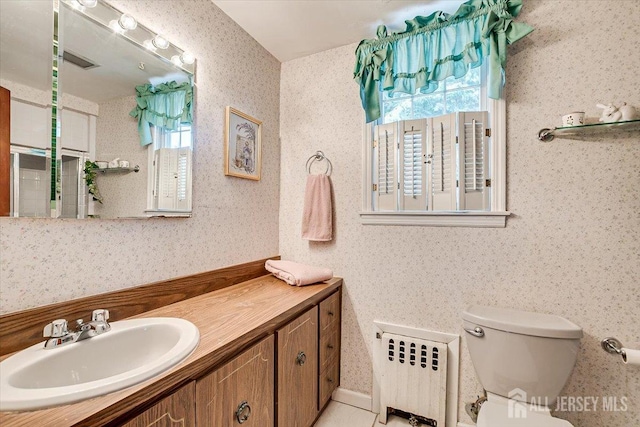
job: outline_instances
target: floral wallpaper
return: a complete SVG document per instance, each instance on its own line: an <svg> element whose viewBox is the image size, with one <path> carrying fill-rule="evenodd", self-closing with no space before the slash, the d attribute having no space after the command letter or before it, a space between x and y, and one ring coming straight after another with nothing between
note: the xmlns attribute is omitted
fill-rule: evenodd
<svg viewBox="0 0 640 427"><path fill-rule="evenodd" d="M634 54L639 37L640 2L531 0L525 3L519 19L535 27L535 32L508 49L507 82L508 209L512 212L505 229L453 228L361 225L359 217L362 197L362 149L364 115L359 102L358 87L351 78L356 44L283 63L281 86L281 139L282 149L281 168L280 249L283 258L329 267L344 280L341 387L369 395L372 389L371 347L374 319L462 335L460 312L473 303L563 315L582 327L585 333L576 367L563 396L587 396L627 398L627 411L557 412L576 426L603 427L640 425L640 369L624 366L620 359L602 351L599 341L610 334L627 343L639 341L640 308L640 147L637 133L611 133L578 140L558 139L548 144L537 141L539 129L561 125L561 115L580 110L596 120L600 113L595 103L626 101L640 108L640 55ZM321 149L334 164L332 177L335 200L335 239L328 243L307 242L300 237L306 158ZM462 336L459 421L470 423L463 406L482 392Z"/></svg>

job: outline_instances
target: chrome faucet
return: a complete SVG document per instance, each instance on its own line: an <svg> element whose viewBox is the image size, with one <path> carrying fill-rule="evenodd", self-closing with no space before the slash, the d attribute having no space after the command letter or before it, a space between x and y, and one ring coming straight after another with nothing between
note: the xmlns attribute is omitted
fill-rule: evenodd
<svg viewBox="0 0 640 427"><path fill-rule="evenodd" d="M84 340L101 334L109 331L111 327L107 321L109 318L109 311L105 309L97 309L92 312L92 320L86 324L82 319L77 319L75 329L69 330L67 321L64 319L58 319L45 326L42 336L50 338L45 343L45 349L49 349Z"/></svg>

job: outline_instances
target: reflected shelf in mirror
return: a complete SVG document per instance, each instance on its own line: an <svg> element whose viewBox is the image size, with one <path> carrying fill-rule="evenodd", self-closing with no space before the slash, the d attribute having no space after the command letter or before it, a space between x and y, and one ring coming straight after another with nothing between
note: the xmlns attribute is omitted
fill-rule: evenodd
<svg viewBox="0 0 640 427"><path fill-rule="evenodd" d="M127 167L105 168L100 168L94 169L96 172L104 174L120 173L122 174L126 173L135 172L136 173L140 171L140 167L137 165L133 166L135 167Z"/></svg>

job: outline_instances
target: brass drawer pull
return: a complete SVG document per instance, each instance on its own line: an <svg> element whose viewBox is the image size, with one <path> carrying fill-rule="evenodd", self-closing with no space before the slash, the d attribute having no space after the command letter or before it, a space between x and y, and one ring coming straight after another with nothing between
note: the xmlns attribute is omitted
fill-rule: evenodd
<svg viewBox="0 0 640 427"><path fill-rule="evenodd" d="M247 401L242 401L239 405L236 411L236 418L239 424L241 424L248 420L248 419L251 414L251 408Z"/></svg>
<svg viewBox="0 0 640 427"><path fill-rule="evenodd" d="M330 349L334 349L334 348L333 344L328 344L327 348L328 347Z"/></svg>
<svg viewBox="0 0 640 427"><path fill-rule="evenodd" d="M296 359L296 363L301 366L305 364L306 360L306 354L302 351L300 351L297 356Z"/></svg>
<svg viewBox="0 0 640 427"><path fill-rule="evenodd" d="M328 311L328 315L330 316L334 316L334 312L332 311Z"/></svg>

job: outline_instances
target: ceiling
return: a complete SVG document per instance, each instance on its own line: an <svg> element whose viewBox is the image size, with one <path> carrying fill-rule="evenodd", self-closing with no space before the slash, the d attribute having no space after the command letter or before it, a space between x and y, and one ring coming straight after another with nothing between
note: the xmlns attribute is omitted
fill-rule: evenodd
<svg viewBox="0 0 640 427"><path fill-rule="evenodd" d="M428 15L439 9L452 14L461 5L462 0L265 0L211 0L280 61L284 62L359 41L366 38L375 38L377 25L385 24L390 32L396 32L405 30L404 21L420 15Z"/></svg>

